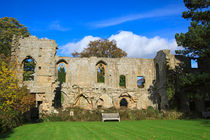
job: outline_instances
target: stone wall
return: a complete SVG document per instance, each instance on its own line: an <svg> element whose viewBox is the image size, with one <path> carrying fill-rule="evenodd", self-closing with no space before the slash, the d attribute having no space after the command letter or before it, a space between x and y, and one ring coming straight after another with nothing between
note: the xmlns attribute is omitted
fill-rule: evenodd
<svg viewBox="0 0 210 140"><path fill-rule="evenodd" d="M27 85L30 90L30 92L36 94L37 106L41 112L51 113L55 107L57 94L61 94L64 99L61 107L78 106L86 109L107 108L114 107L119 108L121 100L123 99L127 101L127 107L133 109L135 108L140 109L144 109L149 106L167 108L168 104L166 92L166 60L170 62L172 66L179 64L175 57L171 55L169 50L159 51L154 59L128 58L99 58L95 57L87 58L82 58L60 57L56 55L57 44L53 40L43 39L39 39L34 36L30 36L30 37L13 40L12 60L16 63L16 72L21 86ZM34 77L34 81L23 81L23 60L28 56L32 57L35 61L36 64ZM58 68L61 63L64 66L66 71L66 82L61 85L57 82L58 72ZM97 65L101 63L104 65L105 71L105 79L104 83L97 83ZM143 76L145 80L144 86L138 87L137 82L137 76ZM120 75L125 75L126 83L125 87L121 87L119 84L120 80Z"/></svg>

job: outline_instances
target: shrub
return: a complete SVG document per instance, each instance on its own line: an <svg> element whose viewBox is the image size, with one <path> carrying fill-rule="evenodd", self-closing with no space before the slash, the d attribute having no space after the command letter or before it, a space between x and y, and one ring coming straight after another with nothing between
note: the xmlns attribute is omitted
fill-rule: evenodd
<svg viewBox="0 0 210 140"><path fill-rule="evenodd" d="M173 110L169 110L164 112L163 113L163 118L169 120L182 119L183 119L184 115L183 113Z"/></svg>
<svg viewBox="0 0 210 140"><path fill-rule="evenodd" d="M152 107L147 107L149 108L141 110L135 109L133 110L125 108L118 109L114 108L104 109L91 110L87 110L76 107L72 108L68 108L64 110L60 109L57 111L60 113L56 114L44 115L43 118L44 121L101 121L101 114L102 112L109 113L114 113L118 112L120 115L120 119L123 120L145 120L164 119L179 119L183 118L183 113L178 112L174 110L170 111L161 111L157 110ZM74 111L74 115L72 116L70 116L70 111Z"/></svg>
<svg viewBox="0 0 210 140"><path fill-rule="evenodd" d="M19 87L15 75L15 73L9 69L7 64L5 62L1 61L0 62L0 133L8 130L21 124L22 124L23 120L23 113L29 110L34 105L34 101L32 95L27 91L26 87Z"/></svg>

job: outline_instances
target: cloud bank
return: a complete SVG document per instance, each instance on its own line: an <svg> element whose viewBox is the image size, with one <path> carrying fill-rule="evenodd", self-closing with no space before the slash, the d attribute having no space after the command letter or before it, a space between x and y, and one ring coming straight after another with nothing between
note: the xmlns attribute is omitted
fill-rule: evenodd
<svg viewBox="0 0 210 140"><path fill-rule="evenodd" d="M135 34L129 31L121 31L117 34L112 35L107 39L112 40L116 40L117 46L128 53L128 57L147 58L153 58L159 50L166 49L170 49L173 54L175 50L179 49L181 48L178 48L175 40L168 40L157 36L152 38L147 38L147 37ZM80 52L85 48L86 48L90 41L94 41L95 40L100 39L100 37L87 36L77 42L70 42L63 46L59 46L60 51L60 55L65 56L71 56L71 52L72 53L75 51Z"/></svg>

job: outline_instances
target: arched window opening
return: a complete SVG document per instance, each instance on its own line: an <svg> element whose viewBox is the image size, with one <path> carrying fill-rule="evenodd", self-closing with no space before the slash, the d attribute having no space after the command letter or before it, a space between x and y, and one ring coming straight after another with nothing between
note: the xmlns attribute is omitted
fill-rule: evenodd
<svg viewBox="0 0 210 140"><path fill-rule="evenodd" d="M58 80L61 84L66 82L66 69L64 65L64 63L60 63L58 67Z"/></svg>
<svg viewBox="0 0 210 140"><path fill-rule="evenodd" d="M120 100L120 107L127 107L128 105L128 103L126 99L124 98Z"/></svg>
<svg viewBox="0 0 210 140"><path fill-rule="evenodd" d="M145 79L144 76L137 76L137 87L140 88L144 88Z"/></svg>
<svg viewBox="0 0 210 140"><path fill-rule="evenodd" d="M125 89L126 85L126 79L125 75L120 75L120 82L119 83L120 87L124 87Z"/></svg>
<svg viewBox="0 0 210 140"><path fill-rule="evenodd" d="M104 83L105 81L105 64L101 63L98 63L97 66L97 82L100 83Z"/></svg>
<svg viewBox="0 0 210 140"><path fill-rule="evenodd" d="M30 56L26 57L23 61L23 71L24 69L23 76L23 81L33 81L34 79L35 68L36 64L34 59L31 57Z"/></svg>
<svg viewBox="0 0 210 140"><path fill-rule="evenodd" d="M158 83L160 79L159 78L159 66L160 65L156 64L156 80Z"/></svg>

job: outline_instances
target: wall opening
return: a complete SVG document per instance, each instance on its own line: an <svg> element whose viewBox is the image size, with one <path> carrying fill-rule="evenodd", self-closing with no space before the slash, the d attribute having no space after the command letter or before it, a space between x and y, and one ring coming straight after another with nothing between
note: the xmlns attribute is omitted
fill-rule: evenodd
<svg viewBox="0 0 210 140"><path fill-rule="evenodd" d="M125 89L126 85L126 79L125 75L120 75L120 82L119 83L120 87L124 87Z"/></svg>
<svg viewBox="0 0 210 140"><path fill-rule="evenodd" d="M34 59L32 57L28 56L23 60L23 71L24 69L23 76L23 81L33 81L34 79L35 68L36 64Z"/></svg>
<svg viewBox="0 0 210 140"><path fill-rule="evenodd" d="M191 59L191 68L197 69L198 67L198 63L197 59Z"/></svg>
<svg viewBox="0 0 210 140"><path fill-rule="evenodd" d="M59 63L58 72L58 80L61 84L66 82L66 68L62 62L60 65Z"/></svg>
<svg viewBox="0 0 210 140"><path fill-rule="evenodd" d="M137 76L137 87L140 88L144 88L145 79L144 76Z"/></svg>
<svg viewBox="0 0 210 140"><path fill-rule="evenodd" d="M160 65L156 64L156 80L158 83L160 79L159 74L159 66Z"/></svg>
<svg viewBox="0 0 210 140"><path fill-rule="evenodd" d="M126 99L124 98L123 97L120 101L120 107L128 107L128 103Z"/></svg>
<svg viewBox="0 0 210 140"><path fill-rule="evenodd" d="M100 83L104 83L105 81L105 64L101 63L98 63L96 67L97 67L97 82Z"/></svg>

